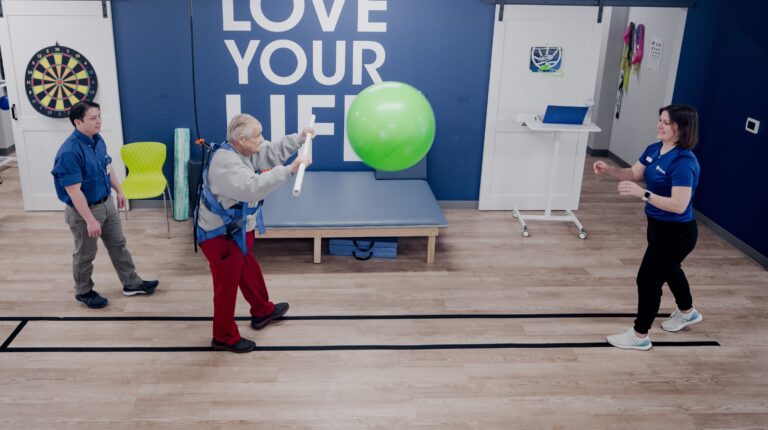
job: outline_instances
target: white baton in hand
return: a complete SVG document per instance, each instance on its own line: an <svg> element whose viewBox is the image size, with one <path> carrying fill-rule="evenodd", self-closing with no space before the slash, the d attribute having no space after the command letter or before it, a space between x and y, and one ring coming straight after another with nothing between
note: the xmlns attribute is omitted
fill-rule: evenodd
<svg viewBox="0 0 768 430"><path fill-rule="evenodd" d="M300 163L297 173L294 185L293 191L293 195L297 197L301 194L301 189L306 168L306 163ZM307 156L311 163L312 157L312 133L307 133L304 144L301 150L301 154ZM310 122L308 128L313 128L315 121L315 116L313 113L310 118Z"/></svg>

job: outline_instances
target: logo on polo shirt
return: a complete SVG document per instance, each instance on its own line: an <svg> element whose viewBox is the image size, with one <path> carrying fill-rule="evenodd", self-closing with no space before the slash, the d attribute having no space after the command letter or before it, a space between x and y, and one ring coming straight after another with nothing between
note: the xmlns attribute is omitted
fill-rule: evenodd
<svg viewBox="0 0 768 430"><path fill-rule="evenodd" d="M664 175L666 174L665 170L663 170L658 164L656 167L656 171L657 171Z"/></svg>

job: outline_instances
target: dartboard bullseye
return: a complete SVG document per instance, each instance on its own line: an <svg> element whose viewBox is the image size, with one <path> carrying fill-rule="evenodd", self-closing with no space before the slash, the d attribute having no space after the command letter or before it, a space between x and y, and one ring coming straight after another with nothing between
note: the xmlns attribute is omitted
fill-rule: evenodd
<svg viewBox="0 0 768 430"><path fill-rule="evenodd" d="M34 55L27 66L25 80L25 88L29 101L36 110L47 117L60 118L67 117L71 107L79 101L91 100L95 97L97 89L97 79L96 74L90 62L81 54L75 50L64 46L55 45L43 48Z"/></svg>

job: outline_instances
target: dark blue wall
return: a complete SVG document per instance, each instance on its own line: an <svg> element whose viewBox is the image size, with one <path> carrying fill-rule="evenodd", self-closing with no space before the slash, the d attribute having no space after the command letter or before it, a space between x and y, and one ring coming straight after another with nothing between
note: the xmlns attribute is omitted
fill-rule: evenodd
<svg viewBox="0 0 768 430"><path fill-rule="evenodd" d="M189 0L118 0L112 2L113 22L124 142L149 141L166 142L168 151L164 171L166 178L173 179L173 138L174 128L183 127L194 130L194 122L189 23Z"/></svg>
<svg viewBox="0 0 768 430"><path fill-rule="evenodd" d="M435 141L428 155L428 180L438 200L478 200L493 23L493 7L474 0L448 0L388 1L386 11L371 11L371 21L387 23L386 33L357 32L357 1L346 1L335 32L323 32L311 1L307 0L303 17L296 27L285 32L273 33L261 29L251 17L248 1L235 0L234 18L239 21L251 20L251 32L223 31L221 0L192 0L193 21L190 27L189 0L115 0L113 4L124 133L126 142L141 140L158 140L170 143L174 127L190 127L195 137L193 102L197 101L197 115L200 136L210 141L224 140L226 131L225 94L240 94L243 112L251 113L262 121L266 137L270 135L270 94L286 95L286 133L297 131L297 95L335 95L335 108L316 109L317 122L334 122L335 136L317 136L312 170L369 170L361 162L343 162L344 96L357 94L373 82L365 71L361 85L352 84L352 42L357 41L376 41L386 50L386 60L378 70L383 81L404 81L421 90L430 101L435 112L437 125ZM297 42L308 56L308 68L303 78L291 85L277 85L266 79L258 66L264 46L279 38ZM324 86L312 77L312 40L323 40L325 74L330 75L335 69L335 42L342 39L347 43L344 79L336 85ZM238 84L237 68L225 44L226 39L234 40L242 54L252 39L260 41L249 71L249 85ZM265 14L275 22L289 17L292 1L264 1ZM295 69L296 59L284 49L272 57L272 66L277 74L285 76ZM191 32L194 36L194 65L196 89L192 90ZM371 61L373 55L368 51L365 63Z"/></svg>
<svg viewBox="0 0 768 430"><path fill-rule="evenodd" d="M768 192L765 187L764 167L768 154L768 87L763 74L768 68L768 33L764 21L768 15L768 3L762 0L703 0L689 12L673 101L692 104L699 110L701 122L699 145L695 151L702 168L701 181L694 200L694 207L716 223L763 255L768 256L768 228L764 227L768 211ZM758 135L747 133L744 128L747 116L761 120L761 129Z"/></svg>

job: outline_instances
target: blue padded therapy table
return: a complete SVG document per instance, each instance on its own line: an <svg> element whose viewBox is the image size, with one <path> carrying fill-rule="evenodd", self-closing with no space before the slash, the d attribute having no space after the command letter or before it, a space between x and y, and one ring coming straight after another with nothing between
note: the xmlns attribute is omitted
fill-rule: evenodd
<svg viewBox="0 0 768 430"><path fill-rule="evenodd" d="M314 242L314 263L321 263L321 238L374 237L418 237L423 236L428 238L427 263L434 263L436 239L440 227L447 227L446 219L427 182L421 179L376 179L374 172L305 172L300 197L292 196L293 181L289 181L270 194L265 201L263 212L266 233L256 238L312 238Z"/></svg>

